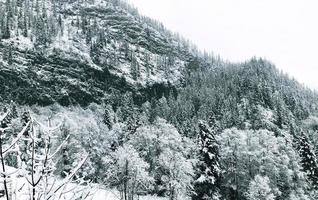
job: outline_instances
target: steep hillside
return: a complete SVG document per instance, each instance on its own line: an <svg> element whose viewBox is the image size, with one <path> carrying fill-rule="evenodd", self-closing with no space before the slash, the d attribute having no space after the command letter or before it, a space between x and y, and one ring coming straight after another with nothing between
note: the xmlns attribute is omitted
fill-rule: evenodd
<svg viewBox="0 0 318 200"><path fill-rule="evenodd" d="M8 165L25 171L24 175L48 177L98 183L119 193L121 199L132 199L140 195L153 195L176 200L228 199L233 200L313 200L318 199L318 149L318 95L280 71L270 62L260 58L253 58L241 63L231 63L209 54L200 52L188 41L164 28L161 23L138 14L137 10L122 0L0 0L0 160L3 166ZM33 181L26 184L37 192L46 192L47 186L44 179L39 178L38 185ZM48 155L50 148L59 146L53 157ZM72 170L78 161L82 164L76 168L76 177ZM36 156L43 157L44 151L44 162ZM51 163L45 162L48 156Z"/></svg>
<svg viewBox="0 0 318 200"><path fill-rule="evenodd" d="M63 105L76 104L86 105L91 102L100 102L106 92L115 89L122 91L131 91L138 95L138 91L157 84L167 87L178 84L182 80L185 67L196 60L200 60L190 47L188 43L163 28L160 24L145 17L140 16L134 8L121 1L99 1L95 0L75 1L64 1L60 0L54 1L23 1L9 0L0 4L0 30L1 35L0 50L1 62L0 60L1 99L6 100L12 99L20 103L47 105L57 101Z"/></svg>

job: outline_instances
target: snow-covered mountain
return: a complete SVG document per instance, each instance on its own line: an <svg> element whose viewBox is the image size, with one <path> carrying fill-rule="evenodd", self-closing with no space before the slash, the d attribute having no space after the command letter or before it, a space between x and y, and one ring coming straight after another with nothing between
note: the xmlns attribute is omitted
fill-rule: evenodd
<svg viewBox="0 0 318 200"><path fill-rule="evenodd" d="M145 94L139 92L159 83L164 88L179 84L184 75L185 68L191 64L198 64L203 61L203 56L200 56L195 47L181 37L166 30L162 24L143 16L139 15L137 10L123 1L113 0L84 0L80 1L50 0L7 0L0 3L0 33L1 37L0 48L0 65L1 97L5 100L11 99L20 103L47 105L56 102L66 105L79 103L85 105L91 102L100 102L106 93L113 89L124 91L131 90L137 95L143 96ZM205 62L212 61L205 58Z"/></svg>
<svg viewBox="0 0 318 200"><path fill-rule="evenodd" d="M210 199L250 200L261 199L300 200L317 199L318 175L318 165L316 153L318 148L318 95L281 72L269 61L256 57L241 63L229 63L211 54L198 51L195 45L180 36L169 31L159 22L140 15L134 7L121 0L0 0L0 160L2 164L24 170L24 176L34 181L27 181L30 195L34 197L43 194L56 195L47 186L50 180L41 178L34 182L35 177L49 177L69 181L78 181L83 185L93 182L103 187L114 190L119 199L132 199L138 196L152 195L175 200L191 199L195 200ZM107 190L101 190L95 194L111 198ZM56 147L56 153L50 154L51 147ZM2 178L10 180L5 171Z"/></svg>

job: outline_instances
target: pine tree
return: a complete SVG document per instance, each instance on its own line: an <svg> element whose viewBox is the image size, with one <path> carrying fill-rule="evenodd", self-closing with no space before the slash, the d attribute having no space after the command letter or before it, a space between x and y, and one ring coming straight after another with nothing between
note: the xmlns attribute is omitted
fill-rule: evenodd
<svg viewBox="0 0 318 200"><path fill-rule="evenodd" d="M113 123L113 111L111 106L110 105L106 105L105 110L105 112L103 118L103 122L107 125L108 129L111 129L113 125L114 121Z"/></svg>
<svg viewBox="0 0 318 200"><path fill-rule="evenodd" d="M154 98L152 98L150 102L149 115L149 122L152 123L153 123L158 116L157 110L158 100Z"/></svg>
<svg viewBox="0 0 318 200"><path fill-rule="evenodd" d="M309 179L312 183L312 184L316 189L318 186L318 166L317 157L315 153L314 148L311 144L308 137L302 132L300 137L299 140L299 153L301 158L301 162L303 169L306 173Z"/></svg>
<svg viewBox="0 0 318 200"><path fill-rule="evenodd" d="M19 9L18 16L18 28L22 30L23 30L23 26L24 24L23 19L24 21L22 9Z"/></svg>
<svg viewBox="0 0 318 200"><path fill-rule="evenodd" d="M12 65L13 61L13 53L12 46L11 44L8 48L7 55L7 61L9 65Z"/></svg>
<svg viewBox="0 0 318 200"><path fill-rule="evenodd" d="M142 125L142 122L141 121L138 113L133 113L128 117L127 122L127 130L128 134L134 134L138 128Z"/></svg>
<svg viewBox="0 0 318 200"><path fill-rule="evenodd" d="M144 61L146 69L146 74L149 79L151 73L150 58L149 54L146 52L144 54L145 57L144 58L145 61Z"/></svg>
<svg viewBox="0 0 318 200"><path fill-rule="evenodd" d="M10 0L6 0L5 7L6 7L7 17L9 20L12 16L13 18L12 8L11 1Z"/></svg>
<svg viewBox="0 0 318 200"><path fill-rule="evenodd" d="M11 37L10 26L10 18L8 13L7 12L6 20L4 22L4 28L2 36L3 39L9 39Z"/></svg>
<svg viewBox="0 0 318 200"><path fill-rule="evenodd" d="M44 19L41 17L36 17L35 20L35 33L36 41L36 45L46 45L47 43L47 36L46 32L47 34L45 27L46 27L45 24L45 19Z"/></svg>
<svg viewBox="0 0 318 200"><path fill-rule="evenodd" d="M61 149L61 154L62 154L61 158L61 162L62 166L60 167L64 168L61 170L61 174L59 174L63 177L66 177L70 172L72 168L72 164L69 155L69 146L67 145L63 145ZM62 125L61 128L61 139L60 137L61 142L66 141L68 145L70 142L69 138L70 132L69 128L66 124L66 121L64 120Z"/></svg>
<svg viewBox="0 0 318 200"><path fill-rule="evenodd" d="M62 36L64 34L64 30L63 21L61 15L59 15L58 18L58 27L60 28Z"/></svg>
<svg viewBox="0 0 318 200"><path fill-rule="evenodd" d="M131 75L132 77L135 81L138 80L138 79L140 76L139 63L138 65L137 59L135 55L136 54L133 54L131 64Z"/></svg>
<svg viewBox="0 0 318 200"><path fill-rule="evenodd" d="M91 44L92 38L92 31L90 25L88 28L87 26L86 39L86 44Z"/></svg>
<svg viewBox="0 0 318 200"><path fill-rule="evenodd" d="M20 152L21 152L19 156L20 156L20 161L21 159L22 163L28 163L26 162L30 159L28 154L27 153L27 152L29 148L29 143L27 139L29 139L29 132L31 131L30 127L23 133L23 137L24 139L21 145L20 146ZM31 121L31 117L29 112L24 112L22 115L21 122L22 120L22 125L25 126Z"/></svg>
<svg viewBox="0 0 318 200"><path fill-rule="evenodd" d="M88 22L88 21L85 15L83 14L81 14L81 27L83 34L85 34L87 30Z"/></svg>
<svg viewBox="0 0 318 200"><path fill-rule="evenodd" d="M195 195L193 195L193 200L212 199L217 199L219 195L219 191L220 177L219 161L218 152L218 146L215 139L215 134L208 125L203 121L199 121L199 139L200 151L197 178L194 184Z"/></svg>

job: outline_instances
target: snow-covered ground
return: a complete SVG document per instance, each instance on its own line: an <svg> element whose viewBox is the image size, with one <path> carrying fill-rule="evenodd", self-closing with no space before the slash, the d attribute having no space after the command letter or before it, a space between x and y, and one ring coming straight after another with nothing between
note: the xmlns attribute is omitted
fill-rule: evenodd
<svg viewBox="0 0 318 200"><path fill-rule="evenodd" d="M6 166L6 174L11 174L10 178L7 179L7 183L10 195L11 200L29 200L30 198L30 193L31 189L28 185L27 181L25 177L19 177L19 171L14 168ZM88 191L92 194L91 195L84 199L93 200L120 200L120 195L118 191L116 190L103 188L101 185L95 185ZM136 196L136 200L166 200L166 198L159 197L153 196ZM75 193L71 191L68 195L64 196L63 200L73 200L73 193ZM73 184L68 185L69 188L77 188L73 191L81 191L82 186L78 186ZM1 180L0 183L0 190L4 189L3 188L3 180ZM0 197L0 200L5 199L7 199L4 197ZM54 184L59 185L58 181Z"/></svg>
<svg viewBox="0 0 318 200"><path fill-rule="evenodd" d="M106 190L100 189L99 191L98 189L92 197L92 200L120 200L120 197L118 192L114 190ZM140 196L135 198L137 199L135 200L166 200L166 198L151 196Z"/></svg>
<svg viewBox="0 0 318 200"><path fill-rule="evenodd" d="M9 182L9 188L14 190L11 196L12 200L26 200L30 197L28 191L27 193L28 187L24 185L26 185L26 181L21 179L20 179L15 180L17 181ZM86 198L89 200L120 200L120 195L118 191L109 189L92 189L92 195ZM166 198L153 196L147 195L149 196L136 196L136 200L166 200ZM65 200L73 200L71 197L70 198L62 198ZM5 197L0 197L0 200L5 199ZM71 196L71 192L70 195Z"/></svg>

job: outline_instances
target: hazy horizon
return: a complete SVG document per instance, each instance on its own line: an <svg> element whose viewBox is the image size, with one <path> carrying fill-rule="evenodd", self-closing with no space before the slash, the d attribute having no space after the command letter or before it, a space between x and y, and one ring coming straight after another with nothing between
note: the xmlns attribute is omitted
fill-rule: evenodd
<svg viewBox="0 0 318 200"><path fill-rule="evenodd" d="M318 46L318 29L315 25L315 19L318 19L318 12L314 12L318 3L313 0L283 0L279 1L269 0L254 1L256 0L189 0L185 1L179 0L130 0L138 9L140 13L160 21L169 29L179 33L196 44L201 50L212 51L227 60L237 62L246 60L254 56L266 58L272 62L279 68L310 88L318 90L318 82L315 56Z"/></svg>

